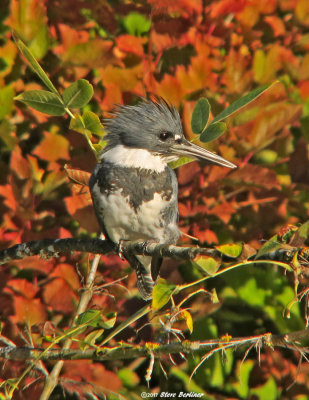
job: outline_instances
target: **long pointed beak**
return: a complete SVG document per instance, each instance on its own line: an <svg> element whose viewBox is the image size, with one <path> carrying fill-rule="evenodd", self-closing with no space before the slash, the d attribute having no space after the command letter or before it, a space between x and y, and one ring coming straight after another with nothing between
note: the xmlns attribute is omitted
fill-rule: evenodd
<svg viewBox="0 0 309 400"><path fill-rule="evenodd" d="M186 140L179 144L174 144L171 148L172 152L176 155L181 156L186 156L190 158L193 158L199 161L203 161L209 164L215 164L223 166L230 168L236 168L237 166L221 157L216 154L209 151Z"/></svg>

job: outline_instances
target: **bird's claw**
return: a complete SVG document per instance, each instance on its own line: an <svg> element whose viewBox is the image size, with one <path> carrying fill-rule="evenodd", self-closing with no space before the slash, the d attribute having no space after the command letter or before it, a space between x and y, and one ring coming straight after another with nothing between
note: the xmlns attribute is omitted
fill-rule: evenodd
<svg viewBox="0 0 309 400"><path fill-rule="evenodd" d="M124 242L126 242L126 240L124 239L120 239L117 247L117 253L121 260L125 260L123 246L124 246Z"/></svg>

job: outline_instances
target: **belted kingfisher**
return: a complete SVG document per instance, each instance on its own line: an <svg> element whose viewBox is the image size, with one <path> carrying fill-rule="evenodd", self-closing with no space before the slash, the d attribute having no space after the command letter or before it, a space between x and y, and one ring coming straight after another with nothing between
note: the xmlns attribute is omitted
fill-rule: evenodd
<svg viewBox="0 0 309 400"><path fill-rule="evenodd" d="M175 107L170 105L162 99L152 101L144 99L135 106L119 106L114 113L114 117L107 120L105 124L107 135L103 138L108 142L100 156L100 160L93 172L90 181L90 188L95 212L101 229L105 236L117 245L125 241L156 242L162 244L176 244L180 234L178 226L178 185L175 172L169 167L168 163L184 156L231 168L236 167L232 163L217 155L186 140L183 133L180 117ZM136 272L137 276L137 285L142 298L146 300L151 299L153 287L157 279L162 261L162 256L146 256L123 252L124 257Z"/></svg>

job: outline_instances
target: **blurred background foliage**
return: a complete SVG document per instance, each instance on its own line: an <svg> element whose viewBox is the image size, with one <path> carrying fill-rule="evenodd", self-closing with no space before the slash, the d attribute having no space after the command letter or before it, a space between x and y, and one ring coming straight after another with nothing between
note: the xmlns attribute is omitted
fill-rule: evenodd
<svg viewBox="0 0 309 400"><path fill-rule="evenodd" d="M69 182L64 166L80 170L81 181L93 168L96 161L83 135L69 129L69 117L50 117L14 101L14 97L25 90L42 89L41 83L23 59L11 37L14 29L27 44L61 94L74 80L88 79L94 86L94 97L86 108L100 116L108 115L114 104L133 104L141 97L158 94L172 103L181 111L186 137L193 139L190 122L194 105L201 96L207 97L215 115L245 93L261 85L279 81L243 111L227 120L228 132L207 147L238 165L238 169L232 171L214 166L203 167L194 162L178 168L180 225L183 232L198 238L198 245L209 246L225 243L244 242L257 249L268 239L290 224L298 226L308 219L309 209L309 0L143 0L139 1L111 0L2 0L0 7L0 246L4 248L23 241L52 238L95 236L99 231L86 186L82 188ZM204 399L309 399L309 366L295 352L269 349L262 352L259 363L255 350L242 362L244 351L239 350L210 358L189 381L189 376L200 358L196 356L183 360L176 356L174 366L168 358L161 360L169 378L167 381L157 363L148 389L144 378L148 364L142 359L102 364L86 361L66 362L61 378L62 389L55 392L53 398L72 398L88 398L86 394L99 388L107 393L119 393L127 398L139 399L141 391L194 391L206 393ZM219 301L213 304L203 293L193 298L189 306L195 324L192 336L186 330L186 338L194 340L204 340L222 335L245 336L267 332L282 333L305 328L307 298L293 306L289 315L284 311L294 297L292 277L271 266L239 268L207 282L206 290L216 289ZM13 263L0 271L2 333L17 344L24 345L24 328L31 328L33 344L39 346L41 335L54 335L66 329L74 313L82 283L92 257L87 255L71 255L52 260L30 258ZM118 312L118 322L124 321L143 304L137 296L134 273L123 282L130 292L116 285L95 293L90 307L103 309L104 313ZM203 276L197 265L166 260L161 275L172 283L188 282ZM130 273L129 267L116 256L103 257L97 280L98 286ZM116 339L137 343L156 339L156 327L147 326L138 333L132 328ZM38 372L27 377L25 390L14 395L17 399L38 398L43 381L36 381ZM1 370L2 379L19 376L25 365L15 362L5 362ZM181 243L197 243L184 236ZM299 282L306 287L307 279L304 275Z"/></svg>

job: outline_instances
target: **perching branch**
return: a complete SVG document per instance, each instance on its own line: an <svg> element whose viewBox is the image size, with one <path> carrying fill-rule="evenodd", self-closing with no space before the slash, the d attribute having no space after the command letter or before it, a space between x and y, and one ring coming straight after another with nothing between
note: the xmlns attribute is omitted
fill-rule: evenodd
<svg viewBox="0 0 309 400"><path fill-rule="evenodd" d="M45 239L18 244L6 249L0 251L0 265L15 260L23 259L30 256L39 255L43 258L57 257L59 253L78 252L85 252L102 255L112 253L118 253L119 249L115 244L108 240L94 239L81 239L68 238L64 239ZM212 255L217 254L217 250L197 247L182 247L170 245L164 245L153 243L130 243L126 246L125 241L121 249L126 250L139 255L153 255L158 252L165 257L180 259L192 259L197 255Z"/></svg>
<svg viewBox="0 0 309 400"><path fill-rule="evenodd" d="M84 252L103 255L112 253L119 254L119 247L108 240L102 240L97 238L93 239L83 239L67 238L65 239L44 239L36 241L31 241L15 245L9 248L0 251L0 265L15 260L23 259L30 256L39 255L43 258L47 258L58 257L60 253L77 252ZM185 260L192 260L198 255L215 256L221 254L218 250L209 248L193 247L185 247L144 242L123 242L121 249L139 255L147 255L152 256L158 253L164 257ZM292 258L291 248L280 248L277 250L263 255L262 259L280 260L284 257L288 259ZM255 253L247 259L254 259Z"/></svg>

